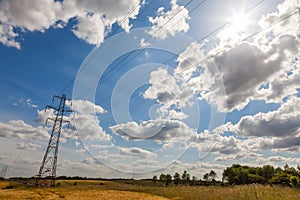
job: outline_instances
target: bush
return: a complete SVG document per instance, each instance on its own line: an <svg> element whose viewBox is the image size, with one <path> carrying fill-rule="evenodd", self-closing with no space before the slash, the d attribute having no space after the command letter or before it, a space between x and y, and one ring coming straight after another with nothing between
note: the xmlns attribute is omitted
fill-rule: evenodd
<svg viewBox="0 0 300 200"><path fill-rule="evenodd" d="M294 187L294 188L299 186L299 178L295 176L290 176L289 180L290 182L290 186Z"/></svg>
<svg viewBox="0 0 300 200"><path fill-rule="evenodd" d="M13 185L9 185L3 188L4 189L12 189L13 187Z"/></svg>

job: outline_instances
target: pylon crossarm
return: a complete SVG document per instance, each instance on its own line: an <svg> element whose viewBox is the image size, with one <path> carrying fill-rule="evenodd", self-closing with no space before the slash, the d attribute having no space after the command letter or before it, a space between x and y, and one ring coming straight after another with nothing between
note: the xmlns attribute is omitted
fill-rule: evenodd
<svg viewBox="0 0 300 200"><path fill-rule="evenodd" d="M53 109L57 111L59 110L59 108L49 105L48 104L45 108L45 110L49 109L49 108Z"/></svg>

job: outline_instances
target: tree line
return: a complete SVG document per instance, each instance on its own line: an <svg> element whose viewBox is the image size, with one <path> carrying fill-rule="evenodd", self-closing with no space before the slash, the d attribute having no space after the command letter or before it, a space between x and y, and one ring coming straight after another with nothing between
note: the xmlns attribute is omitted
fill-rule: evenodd
<svg viewBox="0 0 300 200"><path fill-rule="evenodd" d="M160 174L159 177L155 175L152 179L155 186L160 185L168 186L172 185L176 186L181 185L189 186L190 185L230 185L253 184L253 183L260 184L276 184L280 185L293 187L297 188L300 187L300 167L298 164L297 168L291 167L286 164L283 168L278 167L276 168L270 165L265 165L261 167L257 167L243 166L239 164L233 164L233 165L223 170L222 177L222 181L216 181L217 175L213 169L203 175L202 179L195 176L191 176L186 170L180 175L177 171L173 176L170 174Z"/></svg>

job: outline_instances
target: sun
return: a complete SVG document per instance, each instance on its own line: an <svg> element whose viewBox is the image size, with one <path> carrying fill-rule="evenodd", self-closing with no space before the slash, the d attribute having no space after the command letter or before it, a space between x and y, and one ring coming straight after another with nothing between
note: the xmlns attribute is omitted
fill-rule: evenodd
<svg viewBox="0 0 300 200"><path fill-rule="evenodd" d="M239 39L244 35L247 30L248 26L249 28L250 21L245 14L241 13L234 13L229 17L228 24L222 31L218 34L221 39L228 41L234 41Z"/></svg>
<svg viewBox="0 0 300 200"><path fill-rule="evenodd" d="M244 31L248 23L248 20L245 15L241 13L236 13L238 14L235 14L231 17L230 22L230 27L234 29L236 31Z"/></svg>

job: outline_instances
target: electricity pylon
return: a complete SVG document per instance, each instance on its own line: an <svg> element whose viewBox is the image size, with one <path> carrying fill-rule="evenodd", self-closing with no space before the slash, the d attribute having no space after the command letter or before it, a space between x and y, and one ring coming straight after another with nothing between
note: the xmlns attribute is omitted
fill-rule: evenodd
<svg viewBox="0 0 300 200"><path fill-rule="evenodd" d="M57 166L57 160L59 143L62 127L64 123L71 123L68 121L63 120L64 114L66 112L72 112L72 111L65 108L65 104L67 99L65 94L61 95L63 96L54 96L52 101L53 103L55 98L60 100L58 107L56 107L49 105L46 106L45 110L49 108L54 109L55 111L55 118L48 118L46 122L46 124L49 120L53 120L53 125L48 145L41 164L37 177L40 179L43 175L48 174L48 176L51 180L51 187L55 187L55 182ZM36 183L38 187L38 180Z"/></svg>
<svg viewBox="0 0 300 200"><path fill-rule="evenodd" d="M5 178L6 174L8 171L8 166L6 165L2 167L1 176L3 178Z"/></svg>

